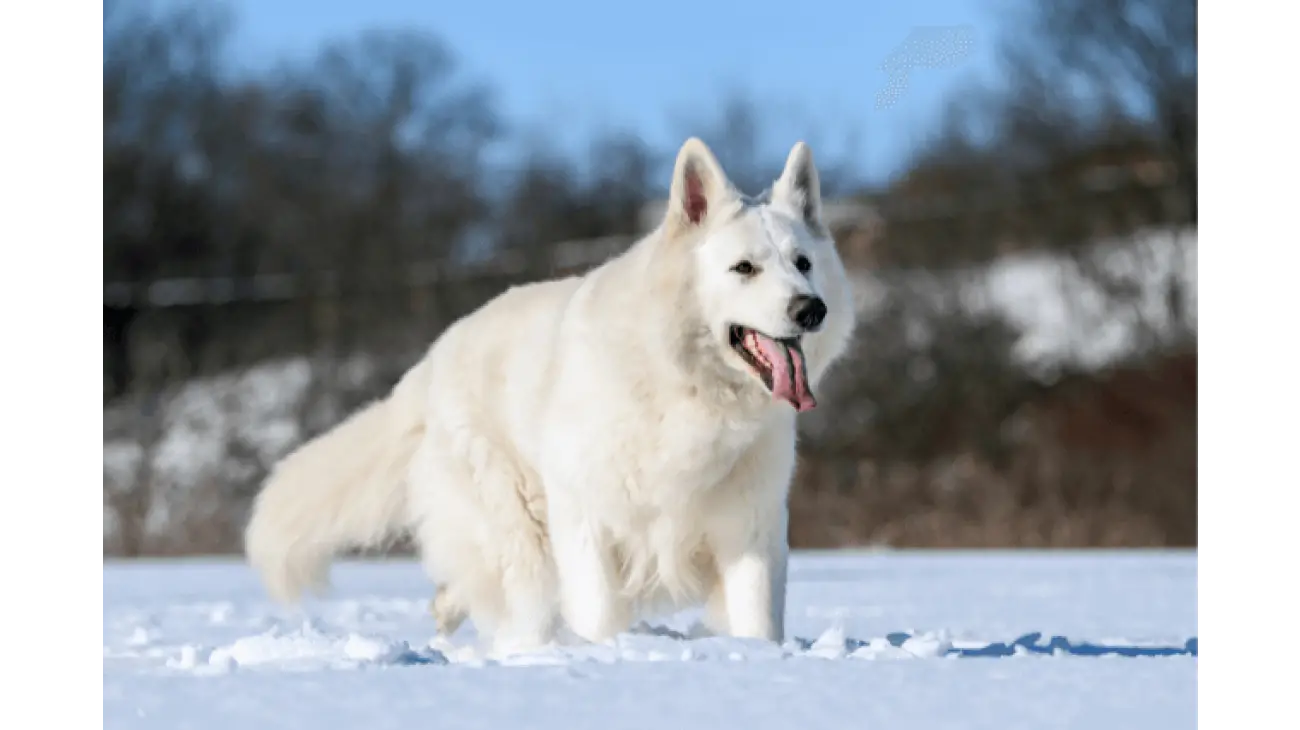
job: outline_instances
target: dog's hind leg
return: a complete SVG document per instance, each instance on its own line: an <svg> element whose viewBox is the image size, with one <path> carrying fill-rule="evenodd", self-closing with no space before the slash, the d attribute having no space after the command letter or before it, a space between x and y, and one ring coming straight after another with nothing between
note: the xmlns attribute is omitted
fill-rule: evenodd
<svg viewBox="0 0 1300 730"><path fill-rule="evenodd" d="M530 472L501 453L490 453L478 470L480 493L483 497L492 533L497 537L492 544L492 558L500 567L500 589L503 601L503 614L493 637L496 652L503 654L518 651L531 651L551 642L557 629L558 605L558 589L546 526L545 506L540 485Z"/></svg>
<svg viewBox="0 0 1300 730"><path fill-rule="evenodd" d="M457 598L448 584L439 585L434 598L430 603L429 610L434 619L437 630L437 635L442 638L448 638L457 631L467 618L467 613L464 607Z"/></svg>
<svg viewBox="0 0 1300 730"><path fill-rule="evenodd" d="M708 631L714 635L720 636L729 635L730 631L727 610L727 605L725 589L721 575L715 570L710 573L704 619L704 624Z"/></svg>
<svg viewBox="0 0 1300 730"><path fill-rule="evenodd" d="M438 588L428 610L437 624L439 637L450 636L469 618L481 633L491 630L501 613L500 574L482 548L479 536L484 526L482 512L474 496L475 487L469 469L451 450L444 435L432 429L415 455L412 463L408 493L412 516L412 526L425 570Z"/></svg>
<svg viewBox="0 0 1300 730"><path fill-rule="evenodd" d="M437 585L444 587L430 608L439 622L440 633L447 635L456 623L468 617L482 637L489 638L499 651L532 650L549 642L554 635L555 589L544 526L536 519L528 501L530 485L517 465L480 436L463 431L454 437L433 427L412 462L410 497L415 531L425 568Z"/></svg>

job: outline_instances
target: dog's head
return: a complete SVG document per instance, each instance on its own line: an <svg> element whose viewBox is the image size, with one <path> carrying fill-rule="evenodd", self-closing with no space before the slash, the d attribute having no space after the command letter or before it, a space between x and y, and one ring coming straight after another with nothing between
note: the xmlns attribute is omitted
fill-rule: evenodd
<svg viewBox="0 0 1300 730"><path fill-rule="evenodd" d="M845 350L855 316L848 282L832 237L822 221L819 179L810 147L799 141L789 153L784 170L769 190L757 197L745 197L733 187L715 157L702 141L692 138L683 145L676 158L664 228L665 244L690 259L690 293L709 340L734 376L789 403L799 412L816 407L813 389L831 363Z"/></svg>

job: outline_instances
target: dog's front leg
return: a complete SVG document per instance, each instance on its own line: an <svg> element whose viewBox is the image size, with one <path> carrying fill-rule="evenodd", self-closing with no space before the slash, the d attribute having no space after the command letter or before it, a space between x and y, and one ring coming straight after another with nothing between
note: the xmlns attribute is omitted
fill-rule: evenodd
<svg viewBox="0 0 1300 730"><path fill-rule="evenodd" d="M793 423L777 423L768 429L740 461L706 506L707 540L712 550L717 568L717 579L709 602L710 624L720 627L725 623L726 634L739 637L762 638L778 642L784 639L788 546L787 530L788 518L787 497L795 463Z"/></svg>
<svg viewBox="0 0 1300 730"><path fill-rule="evenodd" d="M617 584L612 555L596 526L581 517L580 511L568 509L561 503L552 500L549 518L552 542L560 583L563 616L572 630L582 638L592 642L601 642L614 636L628 625L630 618Z"/></svg>
<svg viewBox="0 0 1300 730"><path fill-rule="evenodd" d="M740 539L715 539L715 557L718 563L720 583L722 609L725 613L727 633L734 637L758 638L779 642L784 638L785 593L787 553L784 530L777 534L767 529Z"/></svg>

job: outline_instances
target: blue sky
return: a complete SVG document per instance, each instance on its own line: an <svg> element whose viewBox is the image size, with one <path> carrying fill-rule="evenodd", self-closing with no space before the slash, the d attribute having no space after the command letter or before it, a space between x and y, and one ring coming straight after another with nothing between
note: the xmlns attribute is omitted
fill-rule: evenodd
<svg viewBox="0 0 1300 730"><path fill-rule="evenodd" d="M721 94L736 88L762 104L773 155L783 155L795 138L807 138L821 156L851 155L864 178L878 179L894 171L906 151L932 129L943 95L968 80L992 74L994 36L1008 0L927 0L923 4L878 0L832 0L820 3L767 0L734 3L675 0L622 4L608 0L469 0L461 3L420 0L234 0L237 25L234 48L241 62L254 64L311 55L323 42L369 28L416 27L441 35L457 55L463 76L490 83L500 108L514 124L546 133L566 148L575 149L603 129L630 129L660 148L673 149L690 131L689 120L714 118ZM911 62L907 88L883 103L878 97L890 79L882 66L910 37L926 51L949 55L927 69ZM852 148L843 142L856 134Z"/></svg>

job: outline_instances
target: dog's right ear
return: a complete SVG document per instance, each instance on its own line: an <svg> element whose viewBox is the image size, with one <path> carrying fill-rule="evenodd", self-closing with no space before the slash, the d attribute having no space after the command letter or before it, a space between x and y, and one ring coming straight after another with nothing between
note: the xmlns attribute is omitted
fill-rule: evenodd
<svg viewBox="0 0 1300 730"><path fill-rule="evenodd" d="M711 214L716 214L720 207L733 196L732 187L717 159L702 140L692 137L685 142L679 151L675 163L666 218L669 230L675 232L689 230L705 223Z"/></svg>
<svg viewBox="0 0 1300 730"><path fill-rule="evenodd" d="M789 153L783 173L774 185L774 196L783 200L799 213L807 224L821 228L821 212L822 206L819 177L810 147L805 142L801 141L795 144Z"/></svg>

